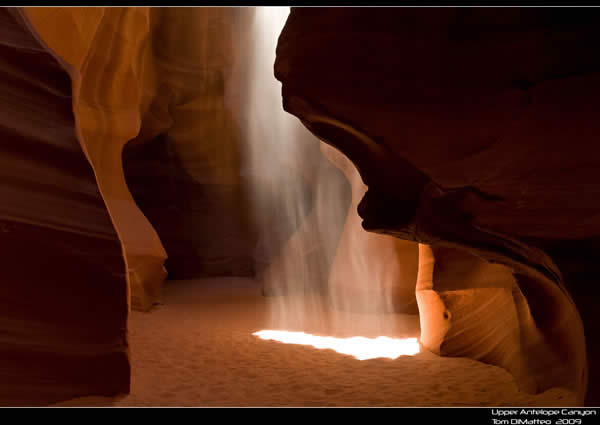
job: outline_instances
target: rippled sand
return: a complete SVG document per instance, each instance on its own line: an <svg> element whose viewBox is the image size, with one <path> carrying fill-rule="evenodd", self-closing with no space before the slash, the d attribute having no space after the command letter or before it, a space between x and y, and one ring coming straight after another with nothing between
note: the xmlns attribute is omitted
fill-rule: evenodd
<svg viewBox="0 0 600 425"><path fill-rule="evenodd" d="M361 360L329 350L262 340L251 334L272 325L268 300L261 296L259 287L252 280L233 278L220 278L208 280L169 282L164 292L163 303L150 313L131 313L129 338L132 360L132 393L118 400L94 397L71 400L57 406L354 406L572 406L575 402L574 394L562 389L553 389L537 396L519 392L511 375L500 368L461 358L443 358L427 353L390 359ZM405 326L407 332L414 323Z"/></svg>

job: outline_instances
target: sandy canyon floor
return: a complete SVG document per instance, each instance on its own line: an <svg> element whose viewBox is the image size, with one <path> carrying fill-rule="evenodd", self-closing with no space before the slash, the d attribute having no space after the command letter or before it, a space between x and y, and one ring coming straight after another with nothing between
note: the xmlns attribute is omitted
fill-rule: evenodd
<svg viewBox="0 0 600 425"><path fill-rule="evenodd" d="M130 318L129 336L132 364L132 386L130 395L117 399L87 397L61 403L55 406L366 406L574 406L574 394L564 389L553 389L535 396L520 392L510 374L500 368L461 358L442 358L426 352L394 359L358 360L350 356L306 346L261 340L251 333L271 327L272 322L270 300L261 296L259 286L251 280L236 277L193 281L170 281L165 287L162 304L149 313L133 312ZM408 320L404 330L408 333L419 323Z"/></svg>

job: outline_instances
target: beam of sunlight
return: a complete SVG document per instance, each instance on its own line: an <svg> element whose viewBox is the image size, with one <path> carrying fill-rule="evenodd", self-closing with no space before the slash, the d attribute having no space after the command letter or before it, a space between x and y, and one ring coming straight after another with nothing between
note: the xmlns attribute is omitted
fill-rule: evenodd
<svg viewBox="0 0 600 425"><path fill-rule="evenodd" d="M386 358L395 359L403 355L414 355L420 352L419 344L416 338L395 339L382 336L376 338L356 337L346 338L326 337L313 335L302 332L297 332L270 330L262 330L252 334L266 340L273 340L284 343L305 345L309 345L319 349L331 349L339 353L353 356L359 360L364 360L376 358Z"/></svg>

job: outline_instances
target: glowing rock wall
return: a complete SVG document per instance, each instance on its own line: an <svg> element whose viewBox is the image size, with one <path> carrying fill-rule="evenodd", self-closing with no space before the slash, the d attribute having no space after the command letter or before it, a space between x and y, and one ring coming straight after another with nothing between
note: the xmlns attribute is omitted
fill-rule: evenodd
<svg viewBox="0 0 600 425"><path fill-rule="evenodd" d="M199 34L184 34L183 42L172 25L166 29L160 24L187 22L184 29L216 34L212 25L226 9L194 9L191 14L179 13L171 17L170 9L128 8L12 8L0 10L3 87L2 198L0 213L3 259L3 277L0 352L2 367L0 403L43 404L89 394L110 396L129 391L129 365L126 336L128 308L147 310L157 298L166 274L163 264L167 255L155 230L135 202L126 183L122 158L124 146L132 141L134 147L165 137L181 153L184 171L194 178L229 184L237 172L235 158L220 156L234 152L221 130L228 125L223 106L223 74L227 66L218 54L228 41L204 37L204 49L195 49ZM213 163L197 171L198 157Z"/></svg>
<svg viewBox="0 0 600 425"><path fill-rule="evenodd" d="M137 135L156 95L156 74L151 53L150 36L150 8L25 8L22 12L29 22L33 32L57 58L70 75L73 89L73 107L76 123L77 137L94 171L99 188L122 244L125 256L133 305L143 309L147 309L159 290L165 275L163 265L166 254L155 231L135 203L125 181L121 158L123 146ZM152 119L153 125L161 124L161 120ZM152 133L149 128L145 134Z"/></svg>

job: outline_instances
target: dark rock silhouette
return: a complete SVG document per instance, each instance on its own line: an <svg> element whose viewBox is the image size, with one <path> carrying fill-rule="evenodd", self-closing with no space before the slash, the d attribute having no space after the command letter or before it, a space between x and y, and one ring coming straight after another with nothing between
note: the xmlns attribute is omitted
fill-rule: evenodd
<svg viewBox="0 0 600 425"><path fill-rule="evenodd" d="M315 135L344 152L357 167L368 190L358 209L365 229L430 245L420 259L421 269L429 260L433 270L421 270L421 280L433 280L421 288L432 296L419 302L422 323L443 321L446 312L449 323L445 334L430 336L443 355L467 356L503 366L515 374L524 389L538 392L553 386L567 386L584 396L587 378L586 342L590 364L588 403L597 402L597 333L592 311L596 299L579 295L594 293L590 260L598 255L583 248L591 245L600 230L598 219L597 135L600 128L595 117L600 91L600 59L593 52L600 36L595 25L595 10L521 9L379 9L293 8L278 43L275 76L282 82L283 108L300 118ZM511 320L519 334L502 336L504 330L471 326L479 320L496 320L498 327L508 323L503 303L508 303L515 315ZM488 333L489 345L465 343ZM549 363L535 363L542 351ZM486 271L489 263L498 264L494 273ZM569 272L563 276L560 267L568 265ZM502 299L485 304L503 292ZM494 287L496 295L483 291ZM584 318L585 335L578 312Z"/></svg>
<svg viewBox="0 0 600 425"><path fill-rule="evenodd" d="M0 12L1 42L0 89L2 93L0 107L0 158L0 250L2 255L0 301L0 360L2 367L0 391L0 405L10 406L47 404L89 393L111 396L129 391L129 364L126 339L126 325L128 310L127 288L122 248L96 183L94 174L76 138L70 77L60 65L30 33L20 16L12 10L1 8Z"/></svg>

